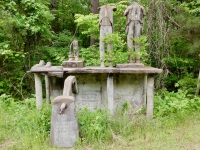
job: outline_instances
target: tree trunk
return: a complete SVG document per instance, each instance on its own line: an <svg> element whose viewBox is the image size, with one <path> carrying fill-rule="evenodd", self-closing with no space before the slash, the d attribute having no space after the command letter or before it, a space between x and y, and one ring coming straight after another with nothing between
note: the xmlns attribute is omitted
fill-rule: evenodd
<svg viewBox="0 0 200 150"><path fill-rule="evenodd" d="M60 29L60 27L57 14L56 11L57 9L58 11L58 7L57 4L58 6L57 2L58 4L57 0L51 0L50 5L51 3L51 11L52 9L55 16L55 18L52 22L52 28L54 32L58 33Z"/></svg>
<svg viewBox="0 0 200 150"><path fill-rule="evenodd" d="M98 10L99 4L99 0L91 0L91 10L90 8L91 12L91 13L96 14L100 13L99 12ZM97 41L95 39L91 38L90 39L90 46L95 44Z"/></svg>

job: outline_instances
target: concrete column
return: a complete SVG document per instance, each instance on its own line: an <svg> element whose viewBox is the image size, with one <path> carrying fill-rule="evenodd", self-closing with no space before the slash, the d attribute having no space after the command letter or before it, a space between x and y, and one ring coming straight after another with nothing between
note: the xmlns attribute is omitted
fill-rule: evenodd
<svg viewBox="0 0 200 150"><path fill-rule="evenodd" d="M36 101L36 106L37 108L41 108L43 104L42 95L42 86L41 75L38 73L34 73L35 81L35 87Z"/></svg>
<svg viewBox="0 0 200 150"><path fill-rule="evenodd" d="M143 95L144 99L143 100L143 104L145 108L147 104L146 105L147 100L146 102L147 92L147 74L145 74L144 77L144 88L143 86L144 90L143 93L144 91Z"/></svg>
<svg viewBox="0 0 200 150"><path fill-rule="evenodd" d="M154 97L154 76L152 75L148 75L147 82L147 102L146 117L148 118L152 118L153 116L153 111Z"/></svg>
<svg viewBox="0 0 200 150"><path fill-rule="evenodd" d="M107 87L108 101L108 109L110 110L110 114L113 115L114 115L115 110L114 109L114 89L113 78L113 74L108 74L107 79Z"/></svg>
<svg viewBox="0 0 200 150"><path fill-rule="evenodd" d="M49 80L50 80L48 75L46 73L45 76L45 81L46 95L46 103L49 104L50 104L50 84Z"/></svg>

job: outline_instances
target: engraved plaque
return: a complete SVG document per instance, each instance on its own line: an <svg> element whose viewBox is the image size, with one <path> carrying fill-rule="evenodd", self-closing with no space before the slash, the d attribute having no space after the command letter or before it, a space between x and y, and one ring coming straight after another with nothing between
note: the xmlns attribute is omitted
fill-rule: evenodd
<svg viewBox="0 0 200 150"><path fill-rule="evenodd" d="M71 102L68 107L64 110L63 114L59 115L60 109L60 104L53 104L52 110L51 129L50 140L51 138L51 144L55 146L64 147L73 147L76 143L76 141L78 137L78 124L76 115L75 111L74 102Z"/></svg>
<svg viewBox="0 0 200 150"><path fill-rule="evenodd" d="M86 107L95 108L100 106L101 104L101 92L100 88L91 88L89 89L81 89L81 91L79 91L80 96L76 99L78 99L78 103L79 107Z"/></svg>

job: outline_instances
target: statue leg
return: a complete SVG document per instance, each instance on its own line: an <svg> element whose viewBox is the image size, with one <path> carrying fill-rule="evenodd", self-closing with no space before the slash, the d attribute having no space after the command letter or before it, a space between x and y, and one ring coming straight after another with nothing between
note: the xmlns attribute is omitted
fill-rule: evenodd
<svg viewBox="0 0 200 150"><path fill-rule="evenodd" d="M105 67L104 63L104 59L105 49L104 50L105 45L103 41L104 35L105 37L104 31L105 33L104 28L104 26L101 26L100 29L100 44L99 42L100 55L101 67Z"/></svg>
<svg viewBox="0 0 200 150"><path fill-rule="evenodd" d="M133 59L131 55L133 51L133 36L134 30L133 32L134 28L133 30L134 24L134 23L135 22L131 21L128 27L127 41L127 45L129 53L130 53L129 56L129 63L133 63Z"/></svg>
<svg viewBox="0 0 200 150"><path fill-rule="evenodd" d="M140 38L142 29L142 26L140 22L138 21L136 21L135 24L135 30L134 37L136 38ZM135 50L136 54L138 52L140 52L140 43L135 43ZM138 57L140 56L136 57L136 61L135 59L136 63L140 63L140 57Z"/></svg>

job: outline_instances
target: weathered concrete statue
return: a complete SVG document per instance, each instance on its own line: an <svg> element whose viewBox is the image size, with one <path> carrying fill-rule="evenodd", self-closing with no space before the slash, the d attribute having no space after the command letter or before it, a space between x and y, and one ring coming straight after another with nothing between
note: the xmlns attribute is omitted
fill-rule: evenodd
<svg viewBox="0 0 200 150"><path fill-rule="evenodd" d="M76 61L80 60L79 59L78 45L78 41L76 40L72 41L72 43L70 45L69 59L69 61L72 61L74 59ZM73 47L73 51L72 53L72 49ZM74 53L74 57L73 55Z"/></svg>
<svg viewBox="0 0 200 150"><path fill-rule="evenodd" d="M127 45L130 52L133 51L133 46L134 46L135 50L135 52L139 52L140 50L140 44L138 43L134 43L134 45L133 44L133 38L140 38L140 37L142 33L143 23L143 19L146 14L144 8L137 3L138 2L134 2L129 6L128 6L124 13L124 14L127 18L126 27L127 41ZM129 63L133 63L133 59L132 56L129 56ZM138 56L135 61L136 63L140 63L140 59Z"/></svg>
<svg viewBox="0 0 200 150"><path fill-rule="evenodd" d="M104 44L103 38L107 35L111 33L113 33L113 11L116 11L116 7L114 6L102 5L104 6L99 7L99 17L100 33L100 55L101 67L105 67L104 62L105 46L105 42ZM112 50L112 45L110 42L107 46L107 50L109 51Z"/></svg>
<svg viewBox="0 0 200 150"><path fill-rule="evenodd" d="M76 143L76 141L79 136L78 121L77 121L75 105L75 99L73 95L78 93L76 78L75 76L68 76L65 80L64 84L63 95L55 97L54 101L52 103L52 112L51 123L50 140L52 145L62 147L73 147Z"/></svg>

